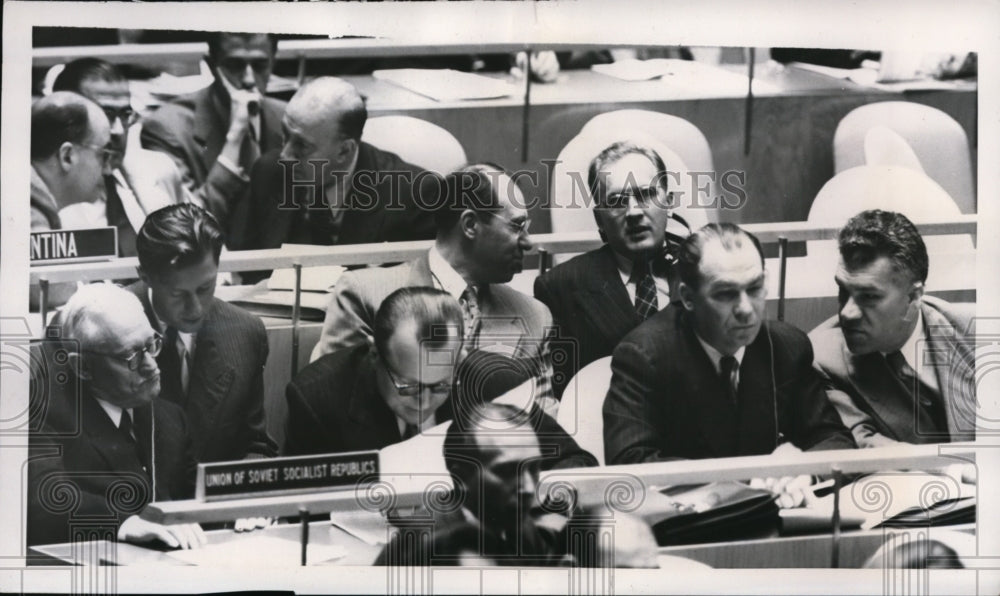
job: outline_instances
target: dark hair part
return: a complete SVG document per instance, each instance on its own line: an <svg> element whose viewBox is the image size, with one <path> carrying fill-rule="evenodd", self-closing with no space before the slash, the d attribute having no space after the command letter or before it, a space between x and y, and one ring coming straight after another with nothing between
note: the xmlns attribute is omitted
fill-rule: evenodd
<svg viewBox="0 0 1000 596"><path fill-rule="evenodd" d="M452 423L447 430L443 445L443 454L446 466L453 477L465 479L472 478L480 467L475 462L481 462L481 454L477 438L479 430L489 428L485 422L509 421L512 428L527 427L532 422L530 414L512 405L492 402L478 403L463 412L463 424Z"/></svg>
<svg viewBox="0 0 1000 596"><path fill-rule="evenodd" d="M66 65L53 83L53 91L68 91L80 93L84 82L90 80L95 80L113 83L128 82L117 66L98 58L86 57L74 60Z"/></svg>
<svg viewBox="0 0 1000 596"><path fill-rule="evenodd" d="M678 252L678 271L681 281L693 289L698 289L701 279L699 268L704 245L711 240L718 240L728 252L743 247L743 241L747 240L754 246L761 260L762 268L764 264L763 252L759 240L751 233L734 224L728 223L710 223L697 230L685 239Z"/></svg>
<svg viewBox="0 0 1000 596"><path fill-rule="evenodd" d="M222 50L222 43L225 38L230 37L240 37L246 39L258 36L265 36L270 43L270 46L272 58L276 55L278 39L273 35L269 33L237 32L212 32L207 38L209 56L214 59L218 59Z"/></svg>
<svg viewBox="0 0 1000 596"><path fill-rule="evenodd" d="M657 152L650 148L639 145L631 141L619 141L602 150L591 162L588 171L588 187L591 195L594 199L596 204L600 201L608 168L628 155L635 154L645 157L653 164L657 172L657 182L662 184L664 189L668 189L668 176L665 163Z"/></svg>
<svg viewBox="0 0 1000 596"><path fill-rule="evenodd" d="M88 104L93 103L79 94L64 91L53 93L36 101L31 108L31 137L30 156L31 160L41 160L52 157L64 143L83 144L91 137Z"/></svg>
<svg viewBox="0 0 1000 596"><path fill-rule="evenodd" d="M485 212L499 213L502 209L496 184L499 178L508 174L504 168L494 163L485 162L469 165L447 175L442 184L444 200L435 212L435 224L439 232L449 230L458 222L463 211L472 210L478 214Z"/></svg>
<svg viewBox="0 0 1000 596"><path fill-rule="evenodd" d="M430 287L409 287L397 290L384 299L377 311L373 324L373 335L376 348L383 357L387 354L389 341L400 325L407 321L415 321L417 328L416 341L435 347L442 346L455 337L461 339L463 335L463 314L458 301L446 292Z"/></svg>
<svg viewBox="0 0 1000 596"><path fill-rule="evenodd" d="M900 213L877 210L864 211L852 217L840 231L838 241L840 254L848 268L855 269L867 266L878 258L884 256L889 258L896 271L905 272L909 275L911 281L925 282L928 274L929 260L925 244L918 230L910 220Z"/></svg>
<svg viewBox="0 0 1000 596"><path fill-rule="evenodd" d="M146 219L136 239L136 246L140 266L146 274L154 276L173 270L180 269L199 262L207 254L211 254L217 264L224 240L219 224L213 215L199 206L189 203L169 205L152 213Z"/></svg>

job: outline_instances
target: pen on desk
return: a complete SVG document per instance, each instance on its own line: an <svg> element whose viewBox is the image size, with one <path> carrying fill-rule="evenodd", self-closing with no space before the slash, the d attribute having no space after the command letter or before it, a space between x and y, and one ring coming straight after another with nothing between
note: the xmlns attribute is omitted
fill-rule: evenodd
<svg viewBox="0 0 1000 596"><path fill-rule="evenodd" d="M300 521L301 525L301 566L307 566L307 552L309 537L309 513L307 509L303 508L299 508Z"/></svg>

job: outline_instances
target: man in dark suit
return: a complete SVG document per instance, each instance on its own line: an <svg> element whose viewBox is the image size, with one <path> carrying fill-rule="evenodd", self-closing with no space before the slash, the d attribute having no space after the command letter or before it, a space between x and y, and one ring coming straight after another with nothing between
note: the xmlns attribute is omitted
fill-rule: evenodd
<svg viewBox="0 0 1000 596"><path fill-rule="evenodd" d="M164 335L164 347L157 360L161 370L161 381L171 399L184 408L191 426L193 441L199 461L223 461L276 455L277 447L266 431L263 397L263 369L269 352L265 328L259 318L214 297L223 238L213 215L193 204L168 206L149 215L137 238L140 282L130 287L142 303L150 324Z"/></svg>
<svg viewBox="0 0 1000 596"><path fill-rule="evenodd" d="M606 245L560 264L535 280L534 296L549 307L561 336L574 341L577 349L576 358L564 358L556 368L555 393L560 396L565 385L579 369L596 360L608 356L625 335L646 319L667 306L671 299L670 283L675 277L665 258L667 222L670 218L671 194L668 190L668 175L664 162L655 151L629 142L617 142L604 150L589 164L588 183L594 202L594 217Z"/></svg>
<svg viewBox="0 0 1000 596"><path fill-rule="evenodd" d="M163 525L143 520L137 515L149 501L193 498L195 468L183 410L161 397L160 375L155 358L163 343L148 323L138 301L127 290L108 284L94 284L82 287L72 296L59 315L59 339L41 346L45 364L55 370L33 369L33 399L48 401L33 403L27 522L28 544L62 543L98 537L140 543L158 540L172 547L192 548L205 544L205 536L196 524Z"/></svg>
<svg viewBox="0 0 1000 596"><path fill-rule="evenodd" d="M975 440L976 419L974 304L952 304L923 294L930 260L917 228L902 214L871 209L854 216L839 233L840 262L835 277L840 290L840 312L809 333L816 356L815 365L827 388L829 397L862 448L907 443L925 443Z"/></svg>
<svg viewBox="0 0 1000 596"><path fill-rule="evenodd" d="M353 85L336 77L320 77L304 85L290 101L283 120L285 142L283 147L269 152L260 159L251 176L250 192L241 205L231 227L231 247L237 249L279 248L283 243L335 245L427 239L434 236L432 215L426 207L419 205L415 193L422 180L433 175L360 140L367 117L365 102Z"/></svg>
<svg viewBox="0 0 1000 596"><path fill-rule="evenodd" d="M605 459L610 465L684 458L692 459L766 454L774 452L852 448L856 445L823 391L812 365L812 348L803 332L777 321L764 322L765 295L763 255L755 237L732 224L709 224L687 238L680 248L678 262L680 305L672 305L629 333L613 352L612 379L604 406ZM808 475L770 483L786 507L801 503Z"/></svg>
<svg viewBox="0 0 1000 596"><path fill-rule="evenodd" d="M551 362L549 336L552 316L541 302L505 286L522 267L524 253L533 248L527 230L530 223L523 195L503 169L493 164L473 164L448 175L443 183L443 204L434 214L437 231L435 244L425 256L394 267L362 269L345 273L338 281L328 306L321 336L312 354L313 361L328 353L364 342L371 336L374 314L385 297L401 287L427 286L445 290L462 304L465 325L464 351L471 353L479 349L495 351L519 360L535 372L534 400L551 413L556 404L551 391Z"/></svg>
<svg viewBox="0 0 1000 596"><path fill-rule="evenodd" d="M216 80L204 89L178 98L162 106L144 122L140 137L143 147L164 152L172 157L183 175L185 184L195 196L226 227L233 206L246 192L250 181L249 174L254 163L262 153L281 146L281 120L286 103L265 96L276 49L276 40L268 34L222 32L214 34L209 38L209 52L206 58Z"/></svg>

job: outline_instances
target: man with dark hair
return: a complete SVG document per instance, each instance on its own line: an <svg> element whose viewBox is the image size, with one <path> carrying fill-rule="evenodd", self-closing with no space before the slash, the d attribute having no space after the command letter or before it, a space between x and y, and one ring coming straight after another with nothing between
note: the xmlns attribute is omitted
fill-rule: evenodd
<svg viewBox="0 0 1000 596"><path fill-rule="evenodd" d="M223 237L215 218L203 208L187 203L167 207L150 214L140 231L137 241L140 281L129 287L142 303L149 321L164 337L164 347L157 359L166 395L183 407L190 422L193 441L199 461L208 462L274 456L278 449L267 433L263 400L263 370L269 352L265 329L259 318L214 297Z"/></svg>
<svg viewBox="0 0 1000 596"><path fill-rule="evenodd" d="M533 565L551 565L559 563L569 550L564 529L570 512L556 512L554 507L543 507L536 490L540 471L596 466L597 462L591 455L580 449L553 419L536 408L526 412L509 404L483 403L465 411L461 423L453 422L447 430L443 446L445 464L462 499L461 518L477 526L488 538L483 541L484 545L493 544L497 550L480 553L502 564Z"/></svg>
<svg viewBox="0 0 1000 596"><path fill-rule="evenodd" d="M34 102L31 111L31 145L30 149L31 169L30 193L31 207L31 232L63 228L59 211L74 204L98 201L105 195L103 175L110 170L113 154L108 120L99 107L91 101L75 93L57 92Z"/></svg>
<svg viewBox="0 0 1000 596"><path fill-rule="evenodd" d="M668 188L668 174L662 158L654 150L629 142L618 142L604 149L590 164L588 179L591 194L594 200L594 217L605 245L560 264L535 280L534 296L547 305L562 336L575 341L578 353L575 358L565 358L557 368L557 395L579 369L596 360L608 356L626 334L669 303L671 299L671 282L676 277L667 261L666 228L671 215L672 195Z"/></svg>
<svg viewBox="0 0 1000 596"><path fill-rule="evenodd" d="M112 163L110 175L105 176L105 201L77 204L62 211L63 222L72 227L94 227L111 225L118 229L119 256L135 256L135 236L148 214L164 206L191 200L190 195L183 185L180 173L170 158L163 154L134 146L128 150L128 138L131 127L139 121L138 114L131 107L131 98L128 82L115 65L96 58L81 58L68 63L53 83L53 91L69 91L80 94L94 102L103 110L110 124L111 146L115 153Z"/></svg>
<svg viewBox="0 0 1000 596"><path fill-rule="evenodd" d="M456 300L443 291L424 287L399 289L388 296L379 307L373 322L373 336L370 341L325 355L302 370L289 384L286 391L289 410L285 454L294 455L379 449L406 439L452 417L451 399L462 343L462 311Z"/></svg>
<svg viewBox="0 0 1000 596"><path fill-rule="evenodd" d="M763 320L766 292L763 255L756 237L731 224L709 224L685 239L678 253L680 305L674 304L654 316L626 336L613 353L612 380L604 406L605 460L610 464L767 454L791 451L852 448L856 445L827 398L812 367L813 352L804 333L785 323ZM769 485L781 498L778 504L791 507L801 502L810 477L784 478Z"/></svg>
<svg viewBox="0 0 1000 596"><path fill-rule="evenodd" d="M276 42L270 34L221 32L212 35L206 60L214 76L214 82L204 89L178 98L160 108L144 121L141 137L142 147L170 154L183 175L185 183L195 197L226 227L234 205L247 191L250 181L249 174L254 163L262 153L281 146L281 120L286 103L265 96L276 50Z"/></svg>
<svg viewBox="0 0 1000 596"><path fill-rule="evenodd" d="M43 369L32 370L32 384L42 384L31 392L32 431L28 483L27 541L29 545L74 542L107 532L110 538L125 542L146 543L157 540L171 547L191 548L203 545L207 540L197 524L164 525L148 521L136 515L151 501L193 498L196 469L183 410L163 397L156 357L162 347L162 339L150 326L137 299L122 287L99 283L81 287L69 300L59 315L59 339L45 360L47 367L65 368L57 375Z"/></svg>
<svg viewBox="0 0 1000 596"><path fill-rule="evenodd" d="M415 194L422 179L432 175L390 153L360 141L367 116L365 101L353 85L336 77L319 77L301 87L290 101L283 119L284 144L280 151L276 148L261 158L251 176L251 191L234 216L230 246L237 249L277 248L286 243L336 245L426 239L433 238L433 224L429 210L418 205Z"/></svg>
<svg viewBox="0 0 1000 596"><path fill-rule="evenodd" d="M905 443L926 443L975 440L975 403L974 304L952 304L924 294L929 262L926 247L916 227L903 214L869 209L851 218L839 234L840 261L835 276L839 289L840 312L809 333L815 352L815 364L841 417L862 448Z"/></svg>
<svg viewBox="0 0 1000 596"><path fill-rule="evenodd" d="M328 306L322 334L312 354L313 360L333 351L359 344L371 335L375 311L387 295L402 287L429 286L444 290L461 303L465 322L465 352L472 352L481 348L500 352L523 361L536 371L534 397L547 411L553 411L556 403L552 395L548 331L551 326L551 315L543 304L504 285L522 268L523 255L533 247L527 231L530 223L522 194L508 174L497 165L474 164L448 175L438 190L435 215L437 230L435 244L425 256L394 267L362 269L345 273L338 281Z"/></svg>

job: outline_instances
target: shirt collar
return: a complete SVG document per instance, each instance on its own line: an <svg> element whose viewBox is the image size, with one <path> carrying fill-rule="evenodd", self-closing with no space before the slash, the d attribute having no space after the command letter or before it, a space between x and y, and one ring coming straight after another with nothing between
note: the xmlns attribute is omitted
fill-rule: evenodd
<svg viewBox="0 0 1000 596"><path fill-rule="evenodd" d="M435 246L432 246L429 252L428 258L430 270L437 284L443 290L456 299L459 299L469 284L444 258Z"/></svg>
<svg viewBox="0 0 1000 596"><path fill-rule="evenodd" d="M708 343L703 340L696 332L695 334L703 349L710 359L714 367L717 374L720 372L720 361L723 356L720 352ZM742 363L742 359L745 353L746 346L741 346L733 355L740 366Z"/></svg>
<svg viewBox="0 0 1000 596"><path fill-rule="evenodd" d="M99 398L95 397L95 399L110 418L115 427L120 427L123 408ZM130 416L134 415L131 407L127 410Z"/></svg>
<svg viewBox="0 0 1000 596"><path fill-rule="evenodd" d="M918 306L917 312L918 316L916 324L907 340L900 349L900 351L909 367L916 372L921 369L917 366L918 354L918 343L925 337L922 319L922 314Z"/></svg>

